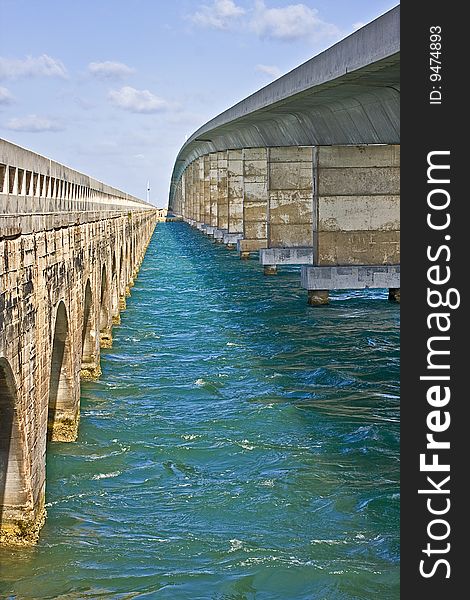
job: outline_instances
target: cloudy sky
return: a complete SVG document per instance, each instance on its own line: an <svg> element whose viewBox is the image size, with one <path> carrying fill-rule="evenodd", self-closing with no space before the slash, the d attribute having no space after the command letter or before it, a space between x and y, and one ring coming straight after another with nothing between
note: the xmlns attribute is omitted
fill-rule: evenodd
<svg viewBox="0 0 470 600"><path fill-rule="evenodd" d="M397 1L375 0L206 0L0 0L2 27L0 39L0 137L29 148L130 193L145 198L148 179L151 184L151 201L158 206L166 206L169 182L175 157L186 138L209 119L396 5Z"/></svg>

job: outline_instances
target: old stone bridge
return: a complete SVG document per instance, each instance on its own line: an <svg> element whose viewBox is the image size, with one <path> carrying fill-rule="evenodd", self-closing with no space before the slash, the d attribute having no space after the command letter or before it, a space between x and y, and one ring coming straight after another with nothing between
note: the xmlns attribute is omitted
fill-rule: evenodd
<svg viewBox="0 0 470 600"><path fill-rule="evenodd" d="M156 223L157 214L153 207L140 200L64 166L0 139L0 542L34 543L45 516L44 504L46 475L45 464L47 440L70 441L76 439L80 413L80 378L97 378L100 374L100 348L112 346L112 324L120 323L119 311L123 310Z"/></svg>
<svg viewBox="0 0 470 600"><path fill-rule="evenodd" d="M399 232L400 228L399 191L399 67L400 61L399 6L208 122L190 137L179 152L173 171L169 208L187 222L231 248L237 247L242 259L257 251L266 274L274 274L280 264L302 264L301 285L307 289L310 305L328 304L329 290L351 288L390 288L389 299L399 301Z"/></svg>

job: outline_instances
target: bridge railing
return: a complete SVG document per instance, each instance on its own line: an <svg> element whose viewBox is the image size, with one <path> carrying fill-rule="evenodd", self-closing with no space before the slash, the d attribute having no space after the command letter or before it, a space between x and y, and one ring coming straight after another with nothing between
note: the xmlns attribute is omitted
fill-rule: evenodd
<svg viewBox="0 0 470 600"><path fill-rule="evenodd" d="M77 171L5 140L0 139L0 214L28 214L114 210L124 211L154 208L144 201Z"/></svg>

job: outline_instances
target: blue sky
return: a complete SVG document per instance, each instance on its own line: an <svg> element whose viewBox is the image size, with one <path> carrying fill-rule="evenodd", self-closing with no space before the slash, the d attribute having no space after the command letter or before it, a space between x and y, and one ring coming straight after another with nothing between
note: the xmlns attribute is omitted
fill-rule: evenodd
<svg viewBox="0 0 470 600"><path fill-rule="evenodd" d="M175 157L186 138L209 119L396 5L396 1L374 0L219 0L0 0L2 27L0 39L0 136L56 160L139 197L145 198L147 179L151 184L150 200L158 206L166 206L169 182Z"/></svg>

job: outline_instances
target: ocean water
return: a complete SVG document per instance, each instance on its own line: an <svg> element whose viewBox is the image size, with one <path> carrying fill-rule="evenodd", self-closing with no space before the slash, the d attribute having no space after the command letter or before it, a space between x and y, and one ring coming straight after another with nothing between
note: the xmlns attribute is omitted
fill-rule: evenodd
<svg viewBox="0 0 470 600"><path fill-rule="evenodd" d="M80 437L72 444L49 443L47 459L47 522L36 549L0 550L0 599L43 599L302 600L397 600L399 596L399 308L386 300L387 290L333 292L330 307L309 308L297 269L282 270L278 276L265 277L257 261L239 261L238 256L182 223L159 223L119 326L114 329L114 348L102 351L102 378L82 385Z"/></svg>

